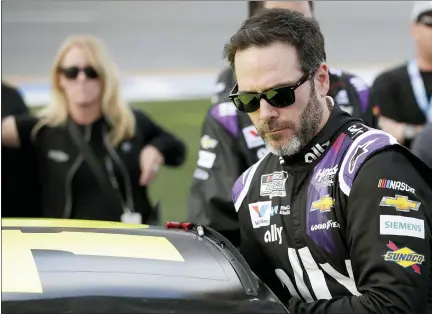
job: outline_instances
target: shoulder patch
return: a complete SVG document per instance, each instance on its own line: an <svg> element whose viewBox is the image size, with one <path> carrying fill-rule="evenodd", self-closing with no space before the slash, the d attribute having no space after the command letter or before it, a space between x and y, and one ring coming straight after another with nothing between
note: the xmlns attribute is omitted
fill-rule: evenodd
<svg viewBox="0 0 432 314"><path fill-rule="evenodd" d="M354 140L361 135L369 131L371 129L365 125L364 124L359 122L360 123L356 123L349 126L344 133L345 133L353 140Z"/></svg>
<svg viewBox="0 0 432 314"><path fill-rule="evenodd" d="M232 196L236 211L238 212L242 203L246 196L249 190L253 178L258 167L263 160L267 157L269 153L268 153L252 166L243 173L236 181L232 189Z"/></svg>
<svg viewBox="0 0 432 314"><path fill-rule="evenodd" d="M357 136L350 146L342 162L342 163L338 178L340 189L348 196L349 196L353 183L358 171L367 158L377 151L392 145L398 144L397 140L389 134L379 130L372 129Z"/></svg>
<svg viewBox="0 0 432 314"><path fill-rule="evenodd" d="M238 122L237 109L232 102L225 102L213 106L210 111L210 115L220 124L232 135L235 137L237 137L239 131Z"/></svg>

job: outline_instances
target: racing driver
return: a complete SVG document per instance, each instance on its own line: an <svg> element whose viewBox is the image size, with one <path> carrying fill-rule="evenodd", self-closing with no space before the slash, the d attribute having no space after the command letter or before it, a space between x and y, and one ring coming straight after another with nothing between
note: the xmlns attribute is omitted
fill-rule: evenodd
<svg viewBox="0 0 432 314"><path fill-rule="evenodd" d="M232 69L228 67L222 71L219 76L217 85L218 91L212 100L214 104L209 110L202 127L199 156L190 193L188 204L188 220L206 225L215 229L227 237L234 245L239 246L240 235L237 216L232 202L230 189L238 177L247 169L267 153L266 145L245 113L237 111L228 97L235 83ZM337 105L355 117L361 117L366 106L369 90L365 82L360 78L349 73L337 69L329 68L330 86L328 94L334 98ZM307 17L313 17L313 1L249 1L249 15L251 16L263 9L275 7L294 10L303 14Z"/></svg>
<svg viewBox="0 0 432 314"><path fill-rule="evenodd" d="M233 201L239 216L241 239L241 251L255 273L262 278L287 306L291 313L432 313L431 240L432 173L430 169L387 133L367 127L341 110L328 95L329 76L323 36L317 23L294 11L275 9L268 9L245 21L225 47L225 54L235 72L238 83L229 97L239 110L247 113L261 136L268 145L270 152L251 167L237 180L232 190Z"/></svg>

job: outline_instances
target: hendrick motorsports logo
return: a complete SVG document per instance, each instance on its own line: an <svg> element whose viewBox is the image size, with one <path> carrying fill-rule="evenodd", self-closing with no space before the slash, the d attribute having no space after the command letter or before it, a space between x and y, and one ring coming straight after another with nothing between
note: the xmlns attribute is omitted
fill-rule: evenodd
<svg viewBox="0 0 432 314"><path fill-rule="evenodd" d="M385 261L393 262L405 268L410 267L417 273L421 275L420 266L425 260L424 255L419 254L410 249L406 247L399 249L391 240L386 246L392 251L387 251L384 257Z"/></svg>
<svg viewBox="0 0 432 314"><path fill-rule="evenodd" d="M318 170L316 175L315 177L317 185L324 186L330 186L334 184L333 180L338 170L338 165L335 166L331 168L322 168Z"/></svg>
<svg viewBox="0 0 432 314"><path fill-rule="evenodd" d="M285 197L286 195L285 187L285 183L288 177L287 172L283 171L278 171L271 174L266 174L261 176L261 180L260 193L261 196L269 196L270 200L273 197Z"/></svg>

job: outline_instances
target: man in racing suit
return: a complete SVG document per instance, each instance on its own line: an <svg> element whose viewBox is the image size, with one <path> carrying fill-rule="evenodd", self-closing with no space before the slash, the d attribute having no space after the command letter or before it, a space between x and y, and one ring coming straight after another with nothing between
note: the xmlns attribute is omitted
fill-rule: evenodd
<svg viewBox="0 0 432 314"><path fill-rule="evenodd" d="M327 94L329 85L323 37L317 24L297 13L284 10L271 9L247 20L232 37L224 51L235 70L238 83L230 97L238 109L247 113L271 151L241 175L231 191L239 218L241 234L241 252L255 273L262 278L287 306L291 313L432 313L431 235L432 177L431 170L387 133L369 128L340 109Z"/></svg>
<svg viewBox="0 0 432 314"><path fill-rule="evenodd" d="M190 195L188 203L188 220L201 223L217 230L227 237L234 245L238 246L240 237L237 216L231 198L231 188L238 176L267 153L267 148L246 114L237 111L228 96L236 82L235 81L232 69L228 67L222 71L217 80L217 94L211 99L214 105L209 109L202 128L199 156L190 191ZM330 88L328 94L334 98L337 105L355 117L361 117L366 106L369 91L367 86L362 79L351 74L335 69L330 69ZM256 10L262 9L261 5L264 4L269 7L278 7L296 10L308 17L312 16L312 2L296 1L279 2L275 1L250 1L250 15L256 14Z"/></svg>

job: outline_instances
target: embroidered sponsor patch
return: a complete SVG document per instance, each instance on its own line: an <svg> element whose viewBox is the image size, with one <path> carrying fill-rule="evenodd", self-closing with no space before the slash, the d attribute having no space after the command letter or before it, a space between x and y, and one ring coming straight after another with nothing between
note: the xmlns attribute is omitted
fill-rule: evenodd
<svg viewBox="0 0 432 314"><path fill-rule="evenodd" d="M242 130L246 143L248 148L254 148L265 144L264 140L261 137L255 127L255 126L252 125L247 127Z"/></svg>
<svg viewBox="0 0 432 314"><path fill-rule="evenodd" d="M402 236L413 237L425 239L424 220L410 217L399 216L395 215L380 215L380 235L391 235Z"/></svg>
<svg viewBox="0 0 432 314"><path fill-rule="evenodd" d="M209 169L213 167L216 158L216 154L207 151L201 150L199 151L198 166Z"/></svg>
<svg viewBox="0 0 432 314"><path fill-rule="evenodd" d="M265 174L261 176L261 180L260 193L261 196L269 196L270 199L274 197L286 197L285 183L288 178L288 173L285 171L278 171L270 174Z"/></svg>
<svg viewBox="0 0 432 314"><path fill-rule="evenodd" d="M418 211L419 208L421 204L420 202L410 200L407 196L399 195L396 194L395 197L383 197L379 205L381 206L392 207L399 211L403 212Z"/></svg>
<svg viewBox="0 0 432 314"><path fill-rule="evenodd" d="M327 194L319 199L313 202L312 202L311 206L310 211L314 211L318 210L322 213L326 212L330 212L331 210L334 206L334 199L332 198Z"/></svg>
<svg viewBox="0 0 432 314"><path fill-rule="evenodd" d="M384 188L402 191L406 191L415 194L415 189L410 187L409 185L404 182L392 180L384 179L380 179L378 183L378 187L380 188Z"/></svg>
<svg viewBox="0 0 432 314"><path fill-rule="evenodd" d="M384 260L389 262L393 262L397 264L402 267L406 268L411 267L416 274L421 274L420 266L425 260L424 255L417 253L411 249L407 247L399 248L391 241L386 245L390 250L386 252L383 256L384 256Z"/></svg>
<svg viewBox="0 0 432 314"><path fill-rule="evenodd" d="M268 226L270 225L271 209L271 201L265 201L263 202L258 202L249 204L249 208L251 220L253 228L258 228Z"/></svg>

